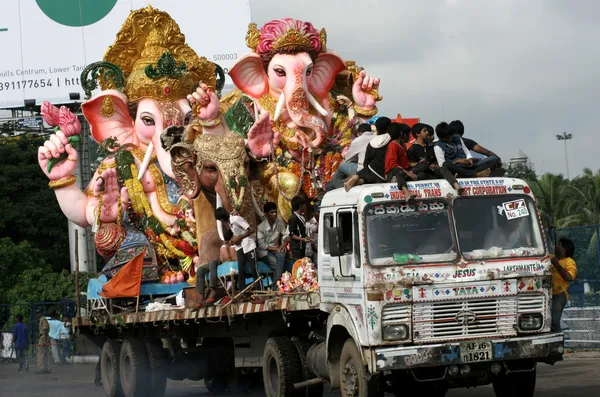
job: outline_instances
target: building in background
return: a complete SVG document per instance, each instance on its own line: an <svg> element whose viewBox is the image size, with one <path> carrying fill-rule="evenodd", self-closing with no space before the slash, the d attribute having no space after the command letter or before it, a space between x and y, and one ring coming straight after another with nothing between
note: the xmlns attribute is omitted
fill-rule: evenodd
<svg viewBox="0 0 600 397"><path fill-rule="evenodd" d="M511 168L513 167L522 168L520 167L526 168L532 171L534 171L534 166L533 164L527 155L520 149L519 148L517 155L510 158L509 165Z"/></svg>

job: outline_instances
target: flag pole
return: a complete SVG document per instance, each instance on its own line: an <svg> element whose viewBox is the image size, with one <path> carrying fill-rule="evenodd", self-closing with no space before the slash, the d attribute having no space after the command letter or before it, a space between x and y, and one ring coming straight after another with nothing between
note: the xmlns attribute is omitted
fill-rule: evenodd
<svg viewBox="0 0 600 397"><path fill-rule="evenodd" d="M79 287L79 261L78 238L78 230L76 229L74 230L75 236L75 266L76 264L75 273L75 291L76 311L77 323L79 323L80 313L80 297L79 292L80 294Z"/></svg>

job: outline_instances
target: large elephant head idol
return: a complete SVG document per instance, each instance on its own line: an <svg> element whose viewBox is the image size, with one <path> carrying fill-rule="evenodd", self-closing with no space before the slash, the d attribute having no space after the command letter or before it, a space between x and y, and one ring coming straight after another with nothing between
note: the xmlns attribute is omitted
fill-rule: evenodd
<svg viewBox="0 0 600 397"><path fill-rule="evenodd" d="M111 277L129 260L143 250L147 252L147 263L153 264L145 274L146 279L157 279L161 269L172 269L180 266L188 270L198 251L192 200L181 193L171 166L171 157L161 144L161 136L167 127L183 127L191 121L192 111L186 97L194 91L200 81L215 90L217 84L215 73L216 65L199 56L187 43L177 24L167 13L148 7L131 12L102 61L91 64L84 69L81 80L88 99L82 104L83 114L89 123L92 138L101 144L103 160L95 172L87 189L83 192L74 184L66 184L60 181L69 181L77 163L77 156L63 132L59 131L48 140L40 150L40 165L55 187L56 195L63 211L70 220L83 227L93 225L97 250L108 262L103 271ZM56 161L66 150L70 158L58 162L51 168L45 166L51 161ZM102 90L90 98L91 92L98 87Z"/></svg>
<svg viewBox="0 0 600 397"><path fill-rule="evenodd" d="M239 100L245 107L232 105L230 113L243 112L243 107L253 109L249 116L255 122L252 126L244 128L243 121L249 119L239 115L226 118L234 130L248 137L248 145L254 157L263 158L281 156L280 169L273 165L264 168L262 179L271 195L269 199L277 202L284 208L282 201L272 195L280 195L288 200L299 192L300 185L309 197L315 197L321 188L322 173L332 174L340 161L331 161L335 155L340 156L352 139L351 130L354 125L371 117L378 112L375 103L380 98L377 92L379 80L370 77L356 67L349 68L353 63L344 61L327 47L327 36L324 29L317 30L311 23L288 18L269 21L261 29L251 23L245 40L252 52L241 59L232 67L229 73L236 86L246 95ZM341 106L342 101L337 94L331 95L339 76L345 74L354 73L351 89L344 91L346 104ZM261 118L269 116L272 128L266 130ZM291 165L282 164L286 158L291 159ZM324 162L334 165L324 170Z"/></svg>
<svg viewBox="0 0 600 397"><path fill-rule="evenodd" d="M184 194L194 200L194 207L196 215L197 231L199 241L200 263L205 264L212 260L219 252L222 236L217 227L217 223L214 217L214 210L218 207L224 207L229 213L234 212L242 216L255 228L256 220L250 187L248 183L247 158L244 139L234 132L228 132L224 134L203 134L190 139L186 133L183 142L177 143L167 148L171 154L173 171L183 190Z"/></svg>

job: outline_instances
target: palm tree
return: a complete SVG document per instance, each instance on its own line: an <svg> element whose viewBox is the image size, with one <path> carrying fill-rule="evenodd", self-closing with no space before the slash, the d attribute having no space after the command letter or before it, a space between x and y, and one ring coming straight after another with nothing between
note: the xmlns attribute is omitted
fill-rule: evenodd
<svg viewBox="0 0 600 397"><path fill-rule="evenodd" d="M568 187L569 193L569 201L566 216L560 220L561 227L566 227L582 225L592 225L600 223L600 169L595 174L588 168L583 170L583 175L576 177Z"/></svg>
<svg viewBox="0 0 600 397"><path fill-rule="evenodd" d="M559 227L563 227L562 222L562 218L566 215L565 211L570 195L566 192L566 188L569 184L568 180L564 178L562 174L556 174L546 173L539 178L529 181L530 186L538 204L538 207L544 218L549 218L549 222Z"/></svg>

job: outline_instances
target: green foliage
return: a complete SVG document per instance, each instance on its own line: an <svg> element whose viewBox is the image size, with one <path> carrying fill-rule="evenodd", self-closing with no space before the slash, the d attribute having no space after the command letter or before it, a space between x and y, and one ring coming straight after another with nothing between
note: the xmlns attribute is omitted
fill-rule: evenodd
<svg viewBox="0 0 600 397"><path fill-rule="evenodd" d="M37 259L42 260L57 271L69 268L68 229L67 221L60 209L52 189L48 189L48 180L39 167L37 160L37 151L39 146L43 145L44 137L22 135L17 137L5 138L0 138L0 238L8 237L18 244L26 241L33 247L39 249L41 254Z"/></svg>
<svg viewBox="0 0 600 397"><path fill-rule="evenodd" d="M521 164L516 165L507 167L505 176L508 177L522 179L529 183L537 180L537 176L535 172L531 168Z"/></svg>
<svg viewBox="0 0 600 397"><path fill-rule="evenodd" d="M45 302L60 301L64 299L74 300L76 291L75 274L69 272L65 270L59 273L53 272L49 269L35 268L23 272L19 278L19 282L8 291L8 297L9 301L18 303L27 302ZM81 273L79 279L79 290L85 292L87 288L89 277L87 273Z"/></svg>
<svg viewBox="0 0 600 397"><path fill-rule="evenodd" d="M16 243L9 238L0 238L0 303L11 303L16 301L9 300L9 296L11 289L21 282L20 276L23 272L38 269L48 272L53 271L50 267L44 260L44 256L41 250L32 246L29 242L25 241Z"/></svg>

